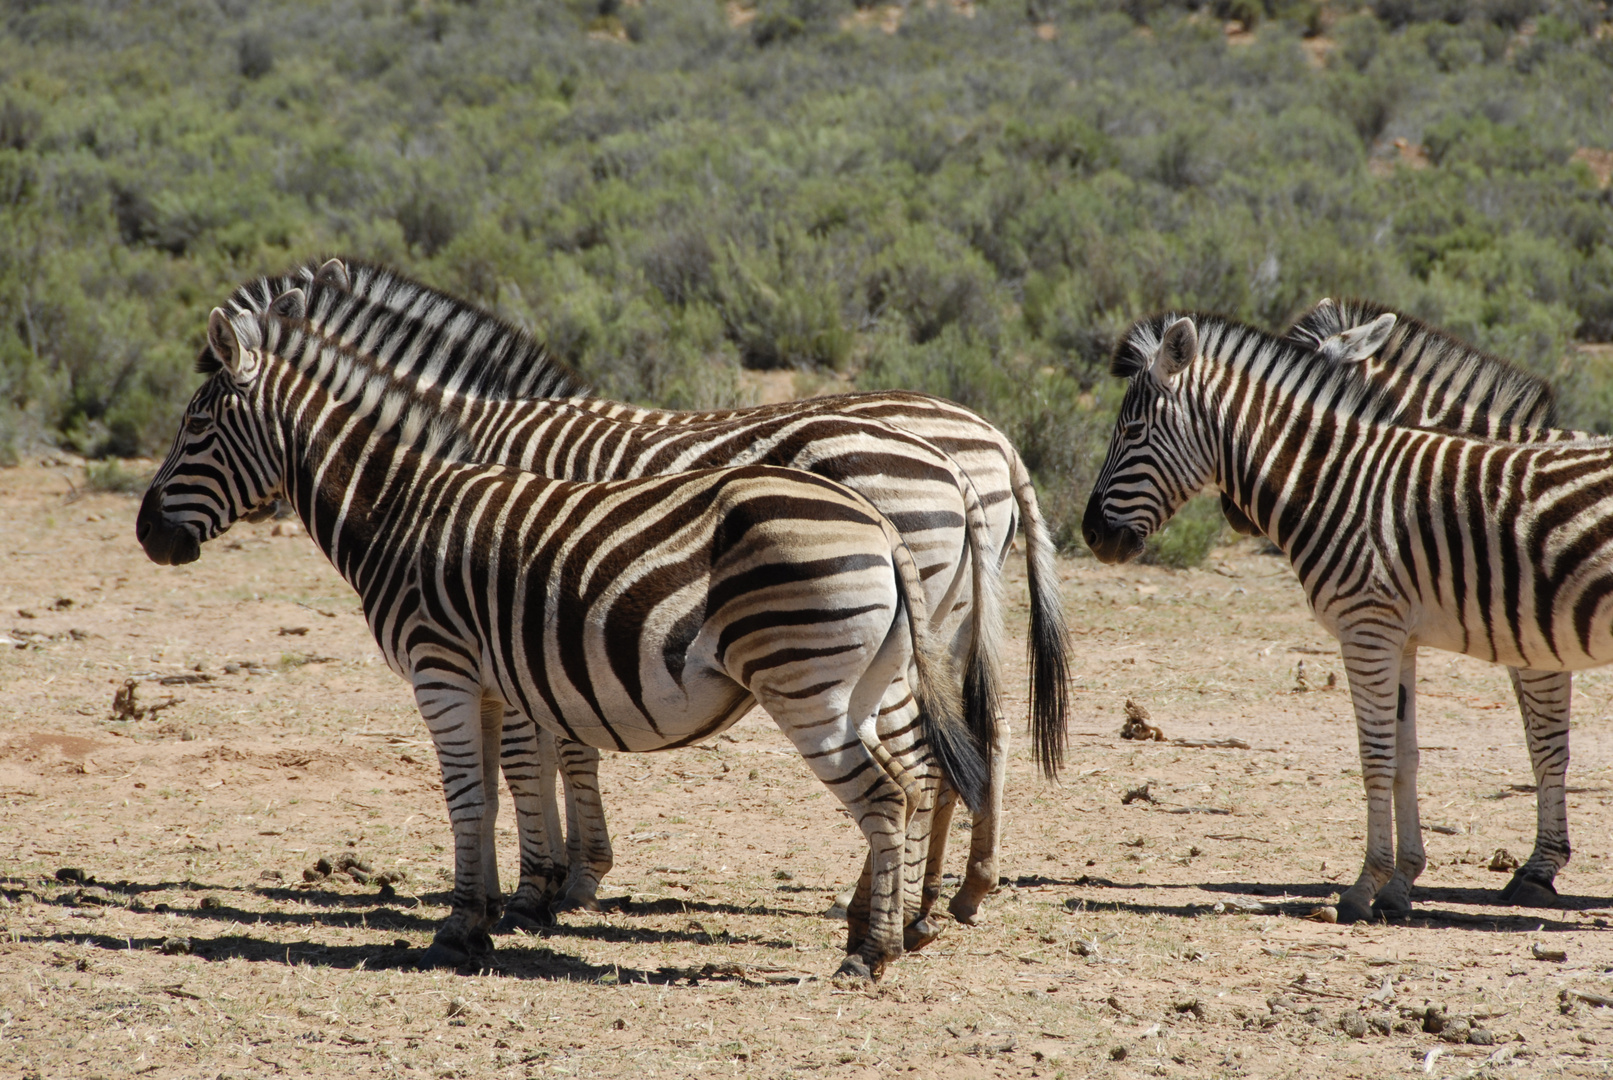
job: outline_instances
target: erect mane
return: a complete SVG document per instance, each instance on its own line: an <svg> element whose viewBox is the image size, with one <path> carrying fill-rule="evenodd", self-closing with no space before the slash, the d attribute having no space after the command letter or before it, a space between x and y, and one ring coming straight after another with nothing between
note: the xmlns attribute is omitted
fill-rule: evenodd
<svg viewBox="0 0 1613 1080"><path fill-rule="evenodd" d="M399 379L426 377L433 384L454 392L482 398L521 399L585 396L592 389L572 368L550 356L545 346L525 331L471 303L432 288L390 268L356 260L346 260L352 296L374 307L397 313L432 338L435 348L415 351L412 364L407 356L397 361Z"/></svg>
<svg viewBox="0 0 1613 1080"><path fill-rule="evenodd" d="M1455 414L1472 413L1528 428L1544 429L1556 427L1555 395L1550 383L1439 329L1373 301L1358 299L1321 302L1290 325L1283 337L1313 350L1329 337L1366 324L1386 313L1394 313L1397 321L1389 339L1368 364L1384 378L1399 383L1438 387L1438 416L1403 416L1398 422L1421 423L1451 419Z"/></svg>
<svg viewBox="0 0 1613 1080"><path fill-rule="evenodd" d="M1353 365L1316 362L1314 350L1236 320L1214 314L1170 312L1139 319L1121 338L1111 362L1111 373L1128 379L1145 373L1161 344L1166 328L1185 315L1193 320L1197 333L1199 358L1208 357L1217 364L1274 387L1286 398L1339 412L1363 422L1392 423L1394 418L1395 401L1380 387L1363 378Z"/></svg>
<svg viewBox="0 0 1613 1080"><path fill-rule="evenodd" d="M362 343L379 363L393 368L398 381L414 381L474 397L494 399L528 399L585 396L592 389L571 367L551 357L543 344L522 329L470 303L429 287L389 267L344 257L347 283L334 282L318 273L327 260L315 259L281 274L255 278L234 290L224 305L233 322L245 330L280 295L292 288L303 288L310 296L308 320L322 329L335 329L348 344ZM210 360L205 347L197 369Z"/></svg>
<svg viewBox="0 0 1613 1080"><path fill-rule="evenodd" d="M396 379L391 371L376 364L372 358L325 333L307 319L287 318L265 312L257 317L264 356L276 357L322 388L335 400L367 423L375 436L395 439L405 447L421 453L450 460L461 460L467 452L464 435L447 416L437 391Z"/></svg>

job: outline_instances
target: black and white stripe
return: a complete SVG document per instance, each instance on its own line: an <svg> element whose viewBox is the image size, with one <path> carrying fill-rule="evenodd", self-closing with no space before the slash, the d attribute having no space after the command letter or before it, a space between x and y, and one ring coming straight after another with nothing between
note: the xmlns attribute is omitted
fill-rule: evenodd
<svg viewBox="0 0 1613 1080"><path fill-rule="evenodd" d="M594 484L565 482L501 466L456 462L457 434L435 413L418 408L361 355L311 330L292 301L257 320L249 335L219 309L209 322L209 346L221 367L194 396L183 427L143 501L136 529L150 557L161 563L188 561L235 519L282 492L333 564L358 592L384 659L411 683L438 752L456 843L455 906L425 960L455 965L484 955L498 910L492 824L503 715L512 708L578 743L637 751L665 749L711 736L759 701L852 815L869 841L871 873L852 913L846 971L875 973L902 951L904 923L918 906L910 826L928 817L940 776L977 806L985 767L959 714L947 656L929 651L925 600L912 559L896 531L867 500L840 485L798 470L753 466Z"/></svg>
<svg viewBox="0 0 1613 1080"><path fill-rule="evenodd" d="M524 334L466 304L381 267L334 260L242 286L225 306L249 323L281 288L298 283L315 286L310 318L323 330L375 357L403 382L447 390L458 404L442 413L466 434L474 460L500 461L567 479L598 479L754 461L808 468L847 484L872 500L901 530L920 565L939 634L949 641L962 667L970 726L991 732L993 779L984 813L976 814L965 880L949 906L954 916L971 922L982 898L996 886L1008 734L996 705L997 571L1022 513L1026 524L1031 587L1033 750L1052 773L1061 759L1065 724L1065 637L1048 537L1024 465L1005 437L964 408L921 395L892 392L848 396L724 413L669 413L577 396L549 409L523 401L527 421L473 418L482 400L577 394L583 385ZM588 904L612 859L596 780L597 753L575 748L563 753L570 817L585 833L573 839L566 904ZM957 523L956 495L935 481L944 467L965 472L966 497L984 510L988 534ZM772 435L783 425L794 431L786 444ZM974 554L959 562L965 532ZM512 738L512 754L531 745ZM536 847L523 843L523 863ZM521 776L542 768L523 763ZM967 572L972 588L956 588ZM944 851L944 828L935 839Z"/></svg>
<svg viewBox="0 0 1613 1080"><path fill-rule="evenodd" d="M1391 396L1398 423L1422 428L1445 429L1507 442L1559 441L1595 438L1594 434L1556 429L1555 394L1549 383L1432 326L1369 300L1323 300L1297 320L1283 336L1332 362L1356 364L1362 377ZM1571 673L1508 668L1523 719L1537 794L1537 836L1530 856L1500 892L1501 900L1528 906L1556 906L1555 876L1570 859L1566 796L1572 685ZM1408 666L1401 675L1408 701L1414 696L1414 670Z"/></svg>
<svg viewBox="0 0 1613 1080"><path fill-rule="evenodd" d="M1368 802L1368 849L1362 876L1340 901L1343 921L1409 910L1409 884L1423 868L1423 852L1417 818L1414 678L1415 649L1425 645L1534 671L1568 671L1613 662L1613 444L1606 439L1547 445L1506 443L1403 425L1400 396L1361 378L1350 364L1319 362L1313 350L1216 317L1154 318L1134 326L1117 350L1114 371L1130 379L1110 448L1082 523L1092 549L1108 561L1127 559L1190 495L1213 484L1290 557L1318 620L1340 639L1358 721Z"/></svg>

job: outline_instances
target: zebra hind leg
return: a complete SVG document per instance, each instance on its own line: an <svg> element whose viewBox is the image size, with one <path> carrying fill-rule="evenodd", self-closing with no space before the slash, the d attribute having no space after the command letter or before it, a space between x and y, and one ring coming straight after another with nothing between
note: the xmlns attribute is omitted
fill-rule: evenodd
<svg viewBox="0 0 1613 1080"><path fill-rule="evenodd" d="M1571 708L1572 673L1563 672L1520 671L1512 668L1510 672L1522 714L1537 788L1537 834L1533 852L1500 893L1501 902L1523 907L1554 908L1561 904L1553 882L1557 873L1570 859L1566 800L1566 772L1569 760L1569 735Z"/></svg>
<svg viewBox="0 0 1613 1080"><path fill-rule="evenodd" d="M1374 920L1371 904L1380 889L1392 878L1395 866L1393 791L1396 768L1399 684L1399 670L1404 649L1403 643L1384 641L1385 624L1392 617L1375 621L1358 640L1352 633L1341 632L1341 650L1348 675L1357 724L1364 787L1367 798L1367 849L1362 871L1356 882L1341 896L1337 906L1338 922L1345 923ZM1365 616L1390 614L1367 609L1359 613Z"/></svg>
<svg viewBox="0 0 1613 1080"><path fill-rule="evenodd" d="M557 805L556 771L558 762L554 736L515 709L504 712L501 757L505 778L515 806L520 849L520 881L493 930L493 934L538 933L555 923L551 907L568 872L563 855L563 832Z"/></svg>

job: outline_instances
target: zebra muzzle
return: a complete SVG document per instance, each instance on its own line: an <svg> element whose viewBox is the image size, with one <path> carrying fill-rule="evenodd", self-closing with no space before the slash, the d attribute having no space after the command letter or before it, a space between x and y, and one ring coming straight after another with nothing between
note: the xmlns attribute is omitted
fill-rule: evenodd
<svg viewBox="0 0 1613 1080"><path fill-rule="evenodd" d="M1145 546L1143 536L1134 528L1112 524L1102 510L1095 496L1090 500L1083 516L1082 527L1083 538L1094 554L1104 563L1117 563L1129 561L1141 554Z"/></svg>
<svg viewBox="0 0 1613 1080"><path fill-rule="evenodd" d="M180 565L194 561L199 557L200 541L191 528L167 515L162 509L160 494L154 489L149 489L143 499L136 521L136 537L150 559L160 565Z"/></svg>

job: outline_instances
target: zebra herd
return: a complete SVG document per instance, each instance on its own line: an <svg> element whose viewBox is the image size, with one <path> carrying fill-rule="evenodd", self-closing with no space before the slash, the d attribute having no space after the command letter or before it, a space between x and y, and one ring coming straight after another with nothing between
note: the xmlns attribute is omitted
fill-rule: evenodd
<svg viewBox="0 0 1613 1080"><path fill-rule="evenodd" d="M153 562L183 564L237 520L256 520L284 499L358 596L385 661L410 684L437 751L455 844L453 907L420 962L435 966L481 965L496 933L547 925L565 908L591 907L612 855L597 780L600 749L645 753L703 741L759 703L850 814L869 844L848 909L847 977L877 977L891 960L934 939L948 823L959 799L972 813L968 867L948 912L967 923L996 884L1009 732L1001 704L1002 565L1023 526L1030 586L1031 753L1052 779L1065 752L1068 653L1052 547L1024 463L1003 433L959 405L909 392L864 393L719 413L656 412L598 399L529 337L479 309L382 267L335 259L244 284L211 314L198 370L207 375L140 507L136 536ZM1404 913L1423 859L1416 805L1415 651L1424 644L1511 664L1539 789L1537 846L1502 898L1549 905L1555 873L1568 861L1565 790L1570 670L1611 660L1607 442L1553 428L1550 389L1497 360L1381 307L1323 302L1280 338L1210 315L1142 320L1119 344L1113 370L1130 380L1110 448L1082 524L1089 547L1107 562L1130 558L1190 495L1215 484L1234 527L1264 534L1291 557L1318 619L1341 640L1359 725L1370 821L1365 869L1338 907L1341 921ZM501 771L518 817L519 885L501 897L493 832Z"/></svg>

